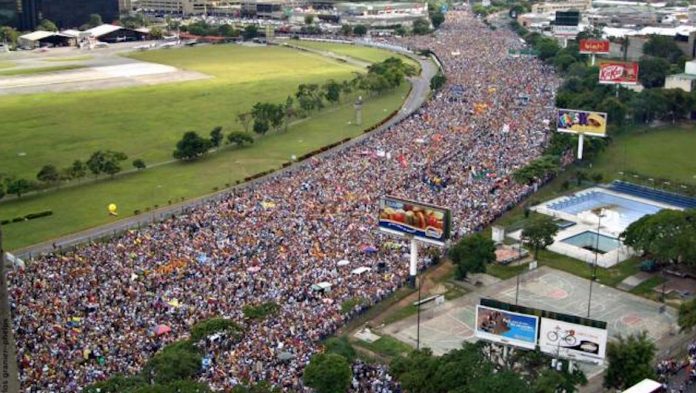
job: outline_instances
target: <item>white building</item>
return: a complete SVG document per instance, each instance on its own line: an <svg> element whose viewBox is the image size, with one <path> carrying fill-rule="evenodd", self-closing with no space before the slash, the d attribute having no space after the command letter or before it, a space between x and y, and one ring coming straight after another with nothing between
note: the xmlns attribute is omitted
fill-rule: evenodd
<svg viewBox="0 0 696 393"><path fill-rule="evenodd" d="M691 92L696 90L696 60L692 60L685 63L685 72L680 74L670 75L666 77L665 86L666 89L674 88L678 88L683 90L687 92Z"/></svg>

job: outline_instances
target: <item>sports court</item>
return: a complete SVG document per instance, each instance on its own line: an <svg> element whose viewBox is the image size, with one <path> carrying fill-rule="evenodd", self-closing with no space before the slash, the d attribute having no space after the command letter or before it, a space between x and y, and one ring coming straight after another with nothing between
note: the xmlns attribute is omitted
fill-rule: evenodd
<svg viewBox="0 0 696 393"><path fill-rule="evenodd" d="M488 286L480 292L468 294L435 308L422 311L420 331L421 345L431 348L435 354L441 354L459 347L463 341L475 341L474 332L475 307L482 296L515 304L516 279L512 278ZM651 338L656 341L678 331L676 323L677 311L669 307L661 314L660 309L661 304L609 287L594 283L590 318L607 322L609 336L614 337L620 334L630 334L646 330ZM519 304L525 306L582 316L587 315L589 285L590 281L546 266L520 276ZM385 327L383 332L391 335L402 341L415 346L417 334L416 315Z"/></svg>

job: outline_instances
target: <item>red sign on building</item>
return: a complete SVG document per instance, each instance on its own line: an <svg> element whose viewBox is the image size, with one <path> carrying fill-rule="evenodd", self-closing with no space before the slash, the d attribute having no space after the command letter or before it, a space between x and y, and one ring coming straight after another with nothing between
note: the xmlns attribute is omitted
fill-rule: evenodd
<svg viewBox="0 0 696 393"><path fill-rule="evenodd" d="M634 85L638 83L638 76L639 68L638 63L630 62L626 63L620 62L607 62L600 64L599 77L599 84L632 84Z"/></svg>
<svg viewBox="0 0 696 393"><path fill-rule="evenodd" d="M585 39L581 39L579 43L579 52L582 54L609 54L610 46L610 42L607 40Z"/></svg>

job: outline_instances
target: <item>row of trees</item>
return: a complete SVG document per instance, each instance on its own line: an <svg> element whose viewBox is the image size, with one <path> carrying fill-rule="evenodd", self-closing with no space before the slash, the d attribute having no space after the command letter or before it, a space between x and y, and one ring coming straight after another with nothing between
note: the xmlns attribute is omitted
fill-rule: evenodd
<svg viewBox="0 0 696 393"><path fill-rule="evenodd" d="M122 171L122 162L128 158L125 153L108 150L100 150L93 153L87 161L75 160L70 166L60 169L52 164L44 165L35 176L39 183L28 179L0 175L0 200L6 194L11 194L19 197L31 191L42 188L54 186L58 186L63 182L74 180L80 180L85 177L90 173L96 178L102 175L108 175L112 177ZM132 161L133 167L138 170L146 169L146 163L141 159L136 159Z"/></svg>
<svg viewBox="0 0 696 393"><path fill-rule="evenodd" d="M292 118L306 116L313 111L321 110L327 105L335 105L340 103L342 96L358 91L366 95L378 95L403 83L406 76L414 75L415 69L398 58L390 57L384 61L370 66L367 74L357 74L354 79L341 82L330 80L321 85L317 84L301 84L293 96L288 96L285 102L278 104L257 102L249 112L242 113L237 115L237 120L248 133L250 124L255 133L263 135L272 129L277 131L283 126L286 130Z"/></svg>
<svg viewBox="0 0 696 393"><path fill-rule="evenodd" d="M208 154L211 150L220 148L226 137L228 144L240 147L254 142L254 138L249 133L243 132L232 132L225 137L222 127L218 126L211 130L208 138L203 137L194 131L189 131L184 134L181 140L177 142L176 147L173 153L173 158L186 161L198 159Z"/></svg>

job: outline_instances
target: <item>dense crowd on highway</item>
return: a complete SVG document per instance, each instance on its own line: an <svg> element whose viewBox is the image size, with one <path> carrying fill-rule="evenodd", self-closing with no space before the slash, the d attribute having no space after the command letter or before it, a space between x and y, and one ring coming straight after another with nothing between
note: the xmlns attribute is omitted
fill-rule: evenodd
<svg viewBox="0 0 696 393"><path fill-rule="evenodd" d="M335 332L353 314L393 293L407 280L408 252L407 244L376 231L378 198L388 194L451 208L457 236L477 230L530 194L533 186L516 184L510 174L541 154L549 136L547 124L553 117L553 92L557 81L551 70L535 59L507 57L507 49L521 46L516 34L506 30L493 31L465 12L449 12L445 23L434 35L400 40L399 45L432 49L442 61L449 83L416 113L387 130L369 136L356 144L323 157L310 159L295 168L149 227L130 231L110 241L85 245L65 254L46 255L9 274L10 293L22 387L25 392L78 392L82 386L118 373L134 374L162 345L188 337L191 324L213 317L229 317L244 326L245 336L237 344L205 346L213 361L200 378L214 389L223 391L242 381L268 381L287 391L303 391L301 371L320 347L317 341ZM358 366L354 387L361 392L399 392L385 370ZM244 320L243 306L275 301L280 311L260 322ZM357 297L365 300L351 313L342 313L341 304ZM447 187L435 187L422 179L447 178ZM312 283L330 282L331 291L313 291ZM372 268L360 274L352 273L358 267ZM167 333L156 329L161 325L172 329ZM378 271L379 262L386 264L386 270Z"/></svg>

